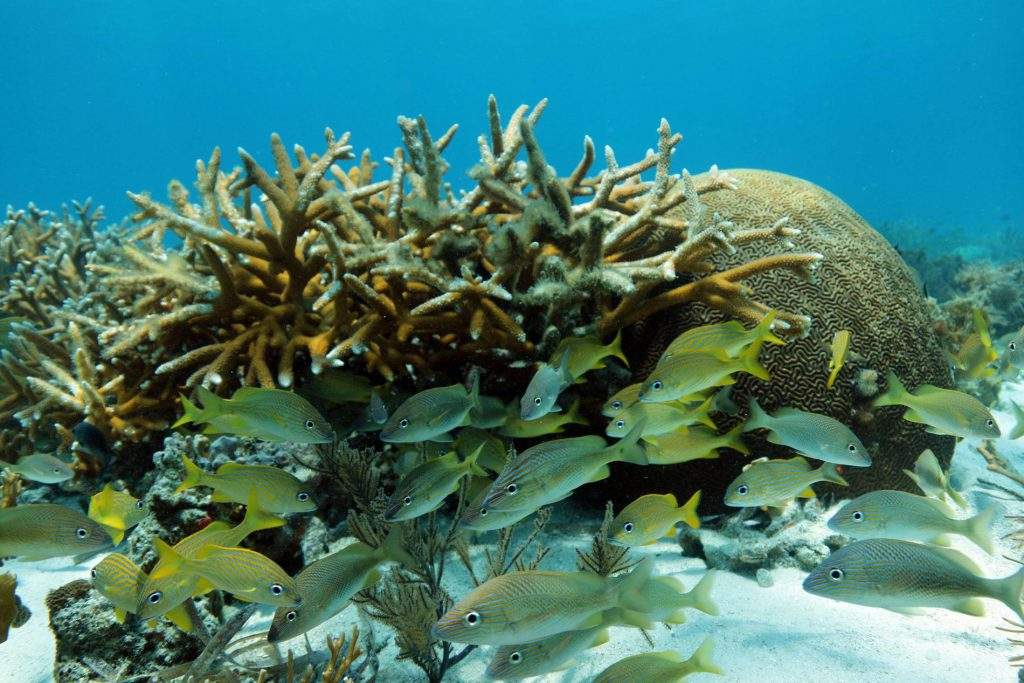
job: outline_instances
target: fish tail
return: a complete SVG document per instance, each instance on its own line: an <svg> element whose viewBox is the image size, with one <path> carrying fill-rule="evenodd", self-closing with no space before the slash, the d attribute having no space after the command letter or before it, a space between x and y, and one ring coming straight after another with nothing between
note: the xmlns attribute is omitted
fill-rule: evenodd
<svg viewBox="0 0 1024 683"><path fill-rule="evenodd" d="M463 462L463 465L468 473L474 476L488 476L488 474L481 466L476 463L484 447L484 444L480 444L474 451L467 456Z"/></svg>
<svg viewBox="0 0 1024 683"><path fill-rule="evenodd" d="M739 452L744 455L750 455L751 451L740 436L746 431L746 426L743 422L738 425L722 435L721 446L726 447Z"/></svg>
<svg viewBox="0 0 1024 683"><path fill-rule="evenodd" d="M692 671L702 672L719 675L724 675L724 672L712 658L714 641L710 635L701 644L688 659L687 663Z"/></svg>
<svg viewBox="0 0 1024 683"><path fill-rule="evenodd" d="M768 428L770 423L771 418L760 405L755 397L751 396L749 400L749 417L743 425L743 431L747 432L762 428Z"/></svg>
<svg viewBox="0 0 1024 683"><path fill-rule="evenodd" d="M186 633L192 632L193 628L193 622L184 605L180 605L167 612L164 616L182 631Z"/></svg>
<svg viewBox="0 0 1024 683"><path fill-rule="evenodd" d="M740 355L741 369L759 379L767 381L771 378L767 369L759 362L759 354L766 339L758 338Z"/></svg>
<svg viewBox="0 0 1024 683"><path fill-rule="evenodd" d="M717 425L714 423L709 414L714 406L715 394L711 393L694 411L694 416L698 423L705 425L712 429L717 429Z"/></svg>
<svg viewBox="0 0 1024 683"><path fill-rule="evenodd" d="M695 586L688 594L691 598L691 607L712 616L716 616L720 613L717 605L713 600L711 593L713 587L716 574L715 570L708 570Z"/></svg>
<svg viewBox="0 0 1024 683"><path fill-rule="evenodd" d="M608 450L615 453L613 460L616 460L638 465L647 465L649 464L644 447L640 442L646 421L642 417L635 426L618 442Z"/></svg>
<svg viewBox="0 0 1024 683"><path fill-rule="evenodd" d="M652 611L653 605L644 590L651 578L653 567L652 559L648 558L643 560L627 575L613 579L618 593L618 604L625 609L647 614Z"/></svg>
<svg viewBox="0 0 1024 683"><path fill-rule="evenodd" d="M701 490L697 490L690 498L679 510L679 519L684 522L693 529L700 529L700 519L696 512L701 498Z"/></svg>
<svg viewBox="0 0 1024 683"><path fill-rule="evenodd" d="M205 474L205 472L200 468L186 455L182 453L182 460L185 471L185 475L180 485L175 489L175 493L180 493L190 488L200 485Z"/></svg>
<svg viewBox="0 0 1024 683"><path fill-rule="evenodd" d="M903 384L893 371L889 371L886 375L886 390L874 399L873 406L876 407L898 405L905 405L905 401L908 396L908 392Z"/></svg>
<svg viewBox="0 0 1024 683"><path fill-rule="evenodd" d="M622 338L622 330L620 329L611 343L607 348L608 354L621 360L626 367L629 368L629 363L628 359L624 353L621 346Z"/></svg>
<svg viewBox="0 0 1024 683"><path fill-rule="evenodd" d="M247 535L256 531L284 526L285 522L282 518L272 514L262 509L259 505L255 488L249 493L245 515L240 525Z"/></svg>
<svg viewBox="0 0 1024 683"><path fill-rule="evenodd" d="M762 319L754 329L754 337L775 345L784 345L785 341L780 338L773 333L772 327L778 313L776 310L770 310Z"/></svg>
<svg viewBox="0 0 1024 683"><path fill-rule="evenodd" d="M400 525L393 524L378 550L381 554L383 559L395 561L407 567L412 568L419 566L419 564L406 549L402 541L402 533Z"/></svg>
<svg viewBox="0 0 1024 683"><path fill-rule="evenodd" d="M965 530L965 535L990 555L994 554L995 548L992 536L992 525L994 516L998 509L998 505L992 505L981 511L975 516L964 521Z"/></svg>
<svg viewBox="0 0 1024 683"><path fill-rule="evenodd" d="M1024 610L1021 603L1022 593L1024 590L1024 566L1014 574L1006 578L994 580L997 585L996 597L1016 613L1021 621L1024 622Z"/></svg>
<svg viewBox="0 0 1024 683"><path fill-rule="evenodd" d="M825 462L818 471L818 473L822 481L826 481L844 486L848 486L848 483L841 475L836 464L829 462Z"/></svg>
<svg viewBox="0 0 1024 683"><path fill-rule="evenodd" d="M992 347L992 342L986 314L981 308L975 308L972 313L973 321L980 340L986 350L991 351Z"/></svg>
<svg viewBox="0 0 1024 683"><path fill-rule="evenodd" d="M176 428L191 423L199 423L204 421L204 410L193 403L182 393L180 397L183 411L183 415L176 421L172 424L171 428Z"/></svg>
<svg viewBox="0 0 1024 683"><path fill-rule="evenodd" d="M180 570L186 564L186 560L168 544L158 537L154 537L154 548L158 556L158 565L150 574L150 579L153 580L164 578Z"/></svg>
<svg viewBox="0 0 1024 683"><path fill-rule="evenodd" d="M956 504L961 507L966 507L967 503L963 495L950 484L947 478L945 489L947 494L954 502Z"/></svg>
<svg viewBox="0 0 1024 683"><path fill-rule="evenodd" d="M571 405L566 414L566 424L573 424L588 425L590 422L579 414L579 399L577 398Z"/></svg>

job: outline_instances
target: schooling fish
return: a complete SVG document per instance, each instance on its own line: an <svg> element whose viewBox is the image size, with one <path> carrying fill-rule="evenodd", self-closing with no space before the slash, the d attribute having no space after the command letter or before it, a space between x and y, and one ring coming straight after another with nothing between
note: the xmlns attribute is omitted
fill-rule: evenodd
<svg viewBox="0 0 1024 683"><path fill-rule="evenodd" d="M30 610L26 609L16 594L17 578L13 573L8 572L0 575L0 645L7 640L10 628L17 628L25 624L31 616Z"/></svg>
<svg viewBox="0 0 1024 683"><path fill-rule="evenodd" d="M991 533L992 519L997 508L991 507L968 519L957 519L946 505L934 499L894 490L878 490L863 495L845 504L828 522L830 528L857 539L872 538L890 538L949 545L949 535L963 535L991 555L995 549Z"/></svg>
<svg viewBox="0 0 1024 683"><path fill-rule="evenodd" d="M825 462L819 469L813 469L803 457L797 456L789 459L761 460L749 464L745 469L727 488L724 501L727 505L735 507L782 507L790 501L798 497L814 497L814 493L810 486L817 482L826 481L845 486L849 484L839 474L835 463Z"/></svg>
<svg viewBox="0 0 1024 683"><path fill-rule="evenodd" d="M312 562L296 575L295 579L301 599L299 606L281 607L275 612L268 634L268 640L273 643L288 640L303 634L331 618L346 607L354 594L380 580L379 566L386 561L399 562L411 567L417 564L402 547L399 528L394 525L381 547L376 549L360 542L353 543L339 551Z"/></svg>
<svg viewBox="0 0 1024 683"><path fill-rule="evenodd" d="M1000 359L1000 372L1007 372L1011 368L1019 369L1024 368L1024 325L1019 330L1011 335L1006 343L1006 347Z"/></svg>
<svg viewBox="0 0 1024 683"><path fill-rule="evenodd" d="M560 408L556 402L560 394L573 383L574 379L569 371L569 353L563 352L560 362L557 366L541 363L527 387L520 401L520 418L525 421L534 420L544 416L551 412L558 412Z"/></svg>
<svg viewBox="0 0 1024 683"><path fill-rule="evenodd" d="M923 608L942 608L977 616L984 615L984 606L979 598L991 598L1002 602L1024 621L1020 595L1024 586L1024 567L1011 576L1000 578L986 578L969 558L955 550L892 539L868 539L853 542L835 551L807 576L803 583L804 591L835 600L874 607L879 607L902 613L916 614Z"/></svg>
<svg viewBox="0 0 1024 683"><path fill-rule="evenodd" d="M0 468L6 469L18 475L27 480L48 484L59 483L74 478L74 472L70 465L58 458L48 454L37 453L19 458L15 464L0 462Z"/></svg>
<svg viewBox="0 0 1024 683"><path fill-rule="evenodd" d="M514 645L505 645L497 648L485 672L491 680L517 680L572 668L578 664L578 657L587 650L608 642L609 637L607 628L616 622L609 623L608 614L616 614L619 610L609 610L602 614L602 623L592 628L559 633L540 640Z"/></svg>
<svg viewBox="0 0 1024 683"><path fill-rule="evenodd" d="M849 330L843 329L836 332L833 337L831 344L831 358L829 362L829 376L825 386L829 389L833 387L839 373L844 365L850 342L851 334Z"/></svg>
<svg viewBox="0 0 1024 683"><path fill-rule="evenodd" d="M476 464L495 473L502 471L506 463L508 449L503 441L487 431L474 427L466 427L460 431L455 442L455 449L461 458L466 459L479 448L479 454L476 459Z"/></svg>
<svg viewBox="0 0 1024 683"><path fill-rule="evenodd" d="M468 475L487 476L487 473L475 463L482 449L481 446L464 460L460 461L456 452L422 463L403 477L388 501L384 516L385 521L393 522L413 519L437 509L450 494L456 491L462 478Z"/></svg>
<svg viewBox="0 0 1024 683"><path fill-rule="evenodd" d="M254 492L260 508L268 512L282 514L313 511L317 508L310 492L310 486L289 473L279 468L261 465L243 465L232 462L222 464L214 474L205 472L183 454L182 458L185 470L185 476L181 484L175 489L175 493L180 493L192 487L203 486L214 489L213 502L226 502L247 503Z"/></svg>
<svg viewBox="0 0 1024 683"><path fill-rule="evenodd" d="M639 394L642 389L643 383L636 383L627 386L621 389L609 398L602 407L602 414L607 417L615 417L624 410L638 401Z"/></svg>
<svg viewBox="0 0 1024 683"><path fill-rule="evenodd" d="M695 609L712 616L719 615L719 609L711 596L716 574L715 570L708 570L690 591L686 591L683 583L678 578L670 576L653 577L644 587L644 594L649 603L641 614L649 620L660 621L670 624L681 624L686 622L685 609Z"/></svg>
<svg viewBox="0 0 1024 683"><path fill-rule="evenodd" d="M601 613L614 607L640 612L651 605L643 590L651 577L652 562L645 560L627 575L612 577L603 577L591 572L517 571L495 577L476 587L446 612L434 626L433 635L443 640L481 645L508 645L534 641L566 631L590 628L601 624Z"/></svg>
<svg viewBox="0 0 1024 683"><path fill-rule="evenodd" d="M659 365L670 358L686 353L702 353L717 354L726 357L737 357L747 348L756 342L780 345L786 343L772 333L772 326L777 315L777 311L769 311L754 328L748 330L739 322L734 320L722 323L706 325L687 330L673 340L666 349L659 360Z"/></svg>
<svg viewBox="0 0 1024 683"><path fill-rule="evenodd" d="M741 438L745 425L741 423L724 435L702 426L695 426L668 434L647 439L646 453L649 463L653 465L663 465L676 464L698 459L716 459L719 455L718 450L724 448L735 450L747 456L751 452Z"/></svg>
<svg viewBox="0 0 1024 683"><path fill-rule="evenodd" d="M149 511L143 502L126 492L114 490L109 482L103 489L91 497L88 512L88 516L102 526L110 535L114 545L119 544L123 538L126 531L136 525L147 516Z"/></svg>
<svg viewBox="0 0 1024 683"><path fill-rule="evenodd" d="M975 328L975 332L966 338L954 359L956 368L968 379L977 379L995 374L995 370L990 367L991 363L999 358L998 353L994 350L985 315L980 309L974 309L972 313Z"/></svg>
<svg viewBox="0 0 1024 683"><path fill-rule="evenodd" d="M926 430L931 433L966 438L992 439L1000 437L1000 430L990 411L974 397L958 391L944 389L930 385L923 385L911 394L891 370L887 375L887 390L873 401L875 407L899 405L908 407L903 416L905 420L927 425Z"/></svg>
<svg viewBox="0 0 1024 683"><path fill-rule="evenodd" d="M414 395L401 404L389 418L381 430L380 437L382 441L393 443L406 443L430 440L448 442L454 440L449 432L454 428L468 424L471 411L479 406L479 377L474 373L471 388L468 392L462 384L429 388Z"/></svg>
<svg viewBox="0 0 1024 683"><path fill-rule="evenodd" d="M509 463L492 485L484 503L485 508L499 510L524 509L535 510L540 507L566 498L577 488L588 482L599 481L609 476L608 464L617 461L643 465L647 463L643 448L638 442L642 427L642 423L620 441L606 447L601 437L591 436L548 441L529 448Z"/></svg>
<svg viewBox="0 0 1024 683"><path fill-rule="evenodd" d="M962 495L952 486L947 475L942 469L934 453L929 449L924 449L915 463L915 471L903 470L905 474L913 480L925 495L940 501L949 500L961 507L966 507L966 502Z"/></svg>
<svg viewBox="0 0 1024 683"><path fill-rule="evenodd" d="M568 374L575 380L591 370L605 367L603 360L609 357L619 358L628 367L629 363L621 347L621 330L609 345L602 345L600 341L596 336L570 337L563 339L552 354L548 362L551 367L560 364L564 354L568 355L567 363Z"/></svg>
<svg viewBox="0 0 1024 683"><path fill-rule="evenodd" d="M138 606L142 589L148 577L144 571L125 555L118 553L112 553L107 556L91 570L93 587L110 602L114 609L115 617L119 623L124 623L127 613L134 613ZM184 632L191 632L193 628L192 620L183 605L179 606L167 612L164 616Z"/></svg>
<svg viewBox="0 0 1024 683"><path fill-rule="evenodd" d="M645 382L639 396L640 401L646 403L657 403L676 400L684 396L718 386L725 386L735 383L732 374L743 371L763 380L769 380L768 371L759 363L758 358L764 339L758 339L736 358L724 358L719 355L698 352L680 354L669 358L655 368Z"/></svg>
<svg viewBox="0 0 1024 683"><path fill-rule="evenodd" d="M261 553L243 548L206 545L189 557L182 556L159 538L154 538L154 545L161 559L159 567L155 567L149 577L155 581L180 573L192 573L208 581L213 587L227 592L244 601L281 606L294 606L302 602L297 586L292 578L275 562Z"/></svg>
<svg viewBox="0 0 1024 683"><path fill-rule="evenodd" d="M218 433L257 438L268 442L317 443L331 443L334 439L333 429L318 411L304 398L294 392L276 389L245 387L238 389L230 399L221 398L201 385L196 391L203 408L197 407L185 397L181 397L184 414L172 427L177 427L191 423L207 423L206 433Z"/></svg>
<svg viewBox="0 0 1024 683"><path fill-rule="evenodd" d="M328 368L318 375L314 375L302 388L308 393L321 399L335 403L369 403L372 390L369 378L364 375L338 368Z"/></svg>
<svg viewBox="0 0 1024 683"><path fill-rule="evenodd" d="M479 429L493 429L498 428L505 424L510 414L514 413L499 397L480 395L478 407L470 411L470 421L472 426Z"/></svg>
<svg viewBox="0 0 1024 683"><path fill-rule="evenodd" d="M702 492L697 490L683 506L679 506L673 494L650 494L639 497L624 508L612 521L611 527L613 531L611 541L617 544L632 547L652 544L669 535L675 528L677 522L684 522L695 530L701 526L696 511Z"/></svg>
<svg viewBox="0 0 1024 683"><path fill-rule="evenodd" d="M61 505L51 504L23 504L17 506L0 509L0 557L16 557L23 561L33 561L65 556L75 556L76 562L109 548L112 540L101 526L80 512Z"/></svg>
<svg viewBox="0 0 1024 683"><path fill-rule="evenodd" d="M594 679L593 683L637 683L642 682L675 683L694 673L706 673L724 675L723 671L712 659L713 640L708 636L690 657L684 660L678 652L670 650L644 653L623 658L605 669Z"/></svg>
<svg viewBox="0 0 1024 683"><path fill-rule="evenodd" d="M482 532L500 529L510 526L533 514L535 510L528 509L502 510L491 510L486 506L485 501L490 491L489 482L465 507L459 521L459 526L478 532Z"/></svg>
<svg viewBox="0 0 1024 683"><path fill-rule="evenodd" d="M606 436L621 438L642 420L644 425L642 436L646 442L655 437L678 431L682 428L701 423L713 429L715 424L708 415L713 406L713 397L709 396L701 405L693 407L686 407L675 402L657 403L635 403L623 410L609 422L606 428Z"/></svg>
<svg viewBox="0 0 1024 683"><path fill-rule="evenodd" d="M858 437L845 425L829 416L786 407L776 410L774 415L767 414L754 398L750 398L750 416L744 427L745 432L763 428L769 430L767 441L786 446L814 459L850 466L865 467L871 465L871 457Z"/></svg>
<svg viewBox="0 0 1024 683"><path fill-rule="evenodd" d="M565 425L573 424L588 425L588 421L578 413L579 400L575 400L567 412L551 412L541 417L529 420L525 420L514 414L514 407L510 412L505 422L497 431L499 435L515 438L534 438L564 431Z"/></svg>

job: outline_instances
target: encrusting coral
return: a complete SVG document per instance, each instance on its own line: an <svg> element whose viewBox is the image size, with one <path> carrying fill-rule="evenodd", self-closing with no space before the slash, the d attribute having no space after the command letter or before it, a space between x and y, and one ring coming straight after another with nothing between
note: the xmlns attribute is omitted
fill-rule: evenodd
<svg viewBox="0 0 1024 683"><path fill-rule="evenodd" d="M168 205L142 194L131 194L143 223L134 234L78 263L73 256L50 257L44 270L28 261L18 268L49 273L74 265L74 282L86 285L50 302L30 297L4 313L31 316L38 325L16 325L12 336L37 349L31 363L5 358L4 379L16 389L1 405L24 421L70 423L86 416L115 440L136 440L166 425L176 392L201 384L226 392L240 385L290 387L330 366L353 363L389 381L471 361L482 365L535 360L550 352L564 334L596 332L605 336L672 305L697 300L747 321L758 321L768 308L751 297L744 282L762 272L784 269L806 276L821 257L818 253L779 253L716 272L710 257L756 241L778 241L782 249L798 231L781 220L771 225L738 226L720 218L701 203L701 194L734 188L735 178L716 169L698 179L670 173L670 162L681 137L662 120L656 149L634 164L621 166L611 148L605 148L606 169L591 176L595 145L585 137L581 161L567 176L559 176L547 162L534 130L547 103L518 107L504 124L493 96L488 107L489 134L478 137L481 160L469 173L476 186L457 194L443 178L448 166L442 154L458 128L454 125L435 140L423 119L398 118L404 145L383 160L390 172L378 181L369 151L356 156L348 136L326 131L326 150L317 156L296 145L292 159L278 135L271 136L274 173L240 150L244 168L222 171L220 149L197 165L197 203L177 180L170 184ZM45 219L10 213L7 230L41 244L48 232ZM804 332L810 320L796 313L780 312L776 331L795 337ZM77 222L92 235L92 219L86 210ZM183 240L180 249L164 246L169 232ZM68 220L53 235L68 241ZM12 251L10 264L26 260Z"/></svg>

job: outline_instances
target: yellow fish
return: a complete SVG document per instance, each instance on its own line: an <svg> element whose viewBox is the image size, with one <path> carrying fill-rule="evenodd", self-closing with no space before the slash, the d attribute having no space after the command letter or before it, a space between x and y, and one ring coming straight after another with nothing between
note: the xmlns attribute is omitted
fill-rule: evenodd
<svg viewBox="0 0 1024 683"><path fill-rule="evenodd" d="M875 407L900 405L908 407L903 416L905 420L925 424L929 433L967 438L994 439L1000 437L1000 430L990 411L974 397L959 391L944 389L930 385L922 385L913 393L909 392L891 370L887 375L887 390L873 401Z"/></svg>
<svg viewBox="0 0 1024 683"><path fill-rule="evenodd" d="M563 432L566 425L575 424L586 425L590 423L578 414L579 400L575 400L567 412L549 412L541 417L530 420L523 420L511 409L507 419L503 425L496 430L498 434L513 438L533 438Z"/></svg>
<svg viewBox="0 0 1024 683"><path fill-rule="evenodd" d="M70 465L62 460L49 454L35 453L20 458L13 464L0 461L0 468L6 469L20 476L24 479L41 483L52 484L66 481L74 477L74 471Z"/></svg>
<svg viewBox="0 0 1024 683"><path fill-rule="evenodd" d="M697 426L649 439L647 449L647 458L651 465L663 465L676 464L698 459L714 459L718 457L718 449L729 448L748 456L751 452L741 438L745 425L741 423L727 433L720 435L715 431L702 426Z"/></svg>
<svg viewBox="0 0 1024 683"><path fill-rule="evenodd" d="M473 427L466 427L460 431L455 442L455 449L461 458L466 459L479 448L480 452L476 459L478 465L493 472L500 472L506 464L508 449L503 441L489 432Z"/></svg>
<svg viewBox="0 0 1024 683"><path fill-rule="evenodd" d="M925 495L940 501L950 500L956 505L963 507L967 505L966 501L960 493L952 486L947 475L942 469L934 453L929 449L925 449L919 456L916 462L914 471L903 469L904 473L913 480Z"/></svg>
<svg viewBox="0 0 1024 683"><path fill-rule="evenodd" d="M735 507L782 507L790 501L798 497L815 497L810 485L817 482L826 481L844 486L848 485L839 473L835 463L825 462L819 469L813 469L805 458L799 456L788 459L760 460L750 463L744 470L728 487L725 494L724 504Z"/></svg>
<svg viewBox="0 0 1024 683"><path fill-rule="evenodd" d="M103 489L91 497L88 512L88 516L106 529L115 545L119 544L122 540L126 531L137 524L148 515L148 510L143 502L126 492L114 490L109 482Z"/></svg>
<svg viewBox="0 0 1024 683"><path fill-rule="evenodd" d="M243 548L206 545L188 558L177 553L161 539L155 537L154 544L161 559L160 566L151 571L150 578L155 581L180 573L197 575L214 587L229 593L242 600L278 606L296 606L302 601L297 586L292 578L275 562L260 553Z"/></svg>
<svg viewBox="0 0 1024 683"><path fill-rule="evenodd" d="M179 493L196 486L205 486L214 489L212 500L216 502L226 502L247 503L254 493L260 508L268 512L282 514L313 511L317 507L310 494L311 487L283 469L261 465L242 465L234 462L224 463L213 475L204 471L183 454L182 458L186 476L174 492Z"/></svg>
<svg viewBox="0 0 1024 683"><path fill-rule="evenodd" d="M203 408L196 406L185 397L181 397L184 414L172 427L177 427L191 423L204 423L208 425L204 433L233 435L256 438L270 442L315 443L331 443L334 439L333 428L307 400L294 392L276 389L245 387L238 389L230 399L221 398L201 385L196 391Z"/></svg>
<svg viewBox="0 0 1024 683"><path fill-rule="evenodd" d="M977 379L995 374L995 369L990 367L991 363L999 358L998 353L994 350L985 315L980 309L974 309L972 313L975 328L975 332L965 339L954 359L955 367L962 371L967 379Z"/></svg>
<svg viewBox="0 0 1024 683"><path fill-rule="evenodd" d="M557 366L564 354L568 354L567 362L568 372L572 379L577 380L588 371L605 367L603 360L608 357L614 357L619 359L628 367L629 363L621 348L621 331L619 331L613 341L607 345L603 345L597 337L590 335L582 337L568 337L563 339L552 354L548 362L549 366Z"/></svg>
<svg viewBox="0 0 1024 683"><path fill-rule="evenodd" d="M61 505L42 504L26 504L0 509L0 557L17 557L23 561L33 561L65 556L75 556L76 562L109 548L112 540L101 526L80 512Z"/></svg>
<svg viewBox="0 0 1024 683"><path fill-rule="evenodd" d="M147 579L146 573L126 556L119 553L112 553L106 557L90 571L94 588L112 604L118 622L123 623L128 613L134 613L138 606L140 594ZM193 627L192 621L184 607L180 605L163 615L184 632L191 632Z"/></svg>
<svg viewBox="0 0 1024 683"><path fill-rule="evenodd" d="M380 433L380 440L391 443L409 443L429 440L447 442L454 441L449 431L469 423L472 415L480 412L478 375L474 374L469 392L462 384L428 388L408 398L395 410L382 427Z"/></svg>
<svg viewBox="0 0 1024 683"><path fill-rule="evenodd" d="M697 490L683 506L679 506L673 494L650 494L639 497L623 509L614 519L611 524L613 543L632 547L652 544L669 535L674 529L677 522L684 522L693 529L700 528L700 521L696 511L702 492Z"/></svg>
<svg viewBox="0 0 1024 683"><path fill-rule="evenodd" d="M769 380L769 373L760 363L758 358L764 339L757 339L736 358L724 358L719 355L695 352L676 355L659 364L646 380L639 396L640 401L646 403L667 402L714 387L734 384L732 374L743 371L763 380Z"/></svg>
<svg viewBox="0 0 1024 683"><path fill-rule="evenodd" d="M706 673L723 675L723 671L712 659L713 640L708 636L689 658L685 659L677 652L670 650L644 653L623 658L605 669L594 678L593 683L638 683L642 682L675 683L694 673Z"/></svg>
<svg viewBox="0 0 1024 683"><path fill-rule="evenodd" d="M777 315L777 311L769 311L754 328L748 330L739 322L734 320L722 323L706 325L687 330L673 340L665 350L659 360L659 364L675 356L686 353L704 353L718 355L726 358L739 356L746 348L757 342L781 345L785 342L772 333L772 326Z"/></svg>
<svg viewBox="0 0 1024 683"><path fill-rule="evenodd" d="M849 347L851 335L851 331L843 329L836 332L833 337L831 345L831 358L829 362L829 376L826 385L828 389L832 388L838 375L844 364Z"/></svg>
<svg viewBox="0 0 1024 683"><path fill-rule="evenodd" d="M643 385L642 383L636 383L627 386L612 395L604 404L602 408L602 414L607 417L614 417L630 406L636 403Z"/></svg>
<svg viewBox="0 0 1024 683"><path fill-rule="evenodd" d="M389 522L409 520L421 516L439 508L447 496L456 491L463 477L470 475L486 477L487 473L476 464L477 458L483 448L482 444L464 460L460 461L457 453L452 452L438 458L420 464L402 478L388 501L383 518Z"/></svg>
<svg viewBox="0 0 1024 683"><path fill-rule="evenodd" d="M643 422L642 437L646 442L655 437L671 433L694 424L703 424L713 429L717 427L708 414L713 407L714 396L709 396L702 405L691 408L684 407L676 402L656 403L635 403L619 413L616 417L612 418L606 428L606 435L621 438L631 431L638 423Z"/></svg>

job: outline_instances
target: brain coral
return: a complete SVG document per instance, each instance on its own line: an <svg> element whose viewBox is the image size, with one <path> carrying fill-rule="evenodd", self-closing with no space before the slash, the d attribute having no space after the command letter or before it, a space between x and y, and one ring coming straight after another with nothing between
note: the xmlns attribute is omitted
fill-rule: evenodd
<svg viewBox="0 0 1024 683"><path fill-rule="evenodd" d="M768 272L748 282L757 300L772 306L802 311L814 321L807 335L782 347L767 347L761 355L773 378L768 384L742 374L731 396L745 415L748 396L753 395L769 410L785 405L828 414L851 425L873 453L874 465L866 469L846 468L851 495L883 486L905 488L912 484L902 473L924 448L932 448L944 464L948 464L954 440L925 433L922 426L901 420L902 409L886 408L871 412L870 401L887 370L895 371L910 388L926 383L949 387L949 374L924 300L908 266L886 240L840 199L810 182L779 173L757 170L729 171L738 181L735 191L709 192L700 199L725 220L747 226L770 225L787 216L789 225L801 231L791 239L797 248L824 254L814 283ZM635 377L644 377L670 340L685 329L726 318L699 302L672 308L637 324L631 337ZM721 459L680 464L688 480L704 488L705 500L720 501L726 485L741 470L743 459L728 451ZM663 468L622 468L617 479L616 493L624 503L634 494L649 493L651 482L666 480ZM831 336L840 328L852 331L851 353L832 390L826 389ZM767 253L760 242L739 246L734 254L718 253L714 258L716 267L724 268L757 259ZM757 439L754 456L784 454L780 448Z"/></svg>

